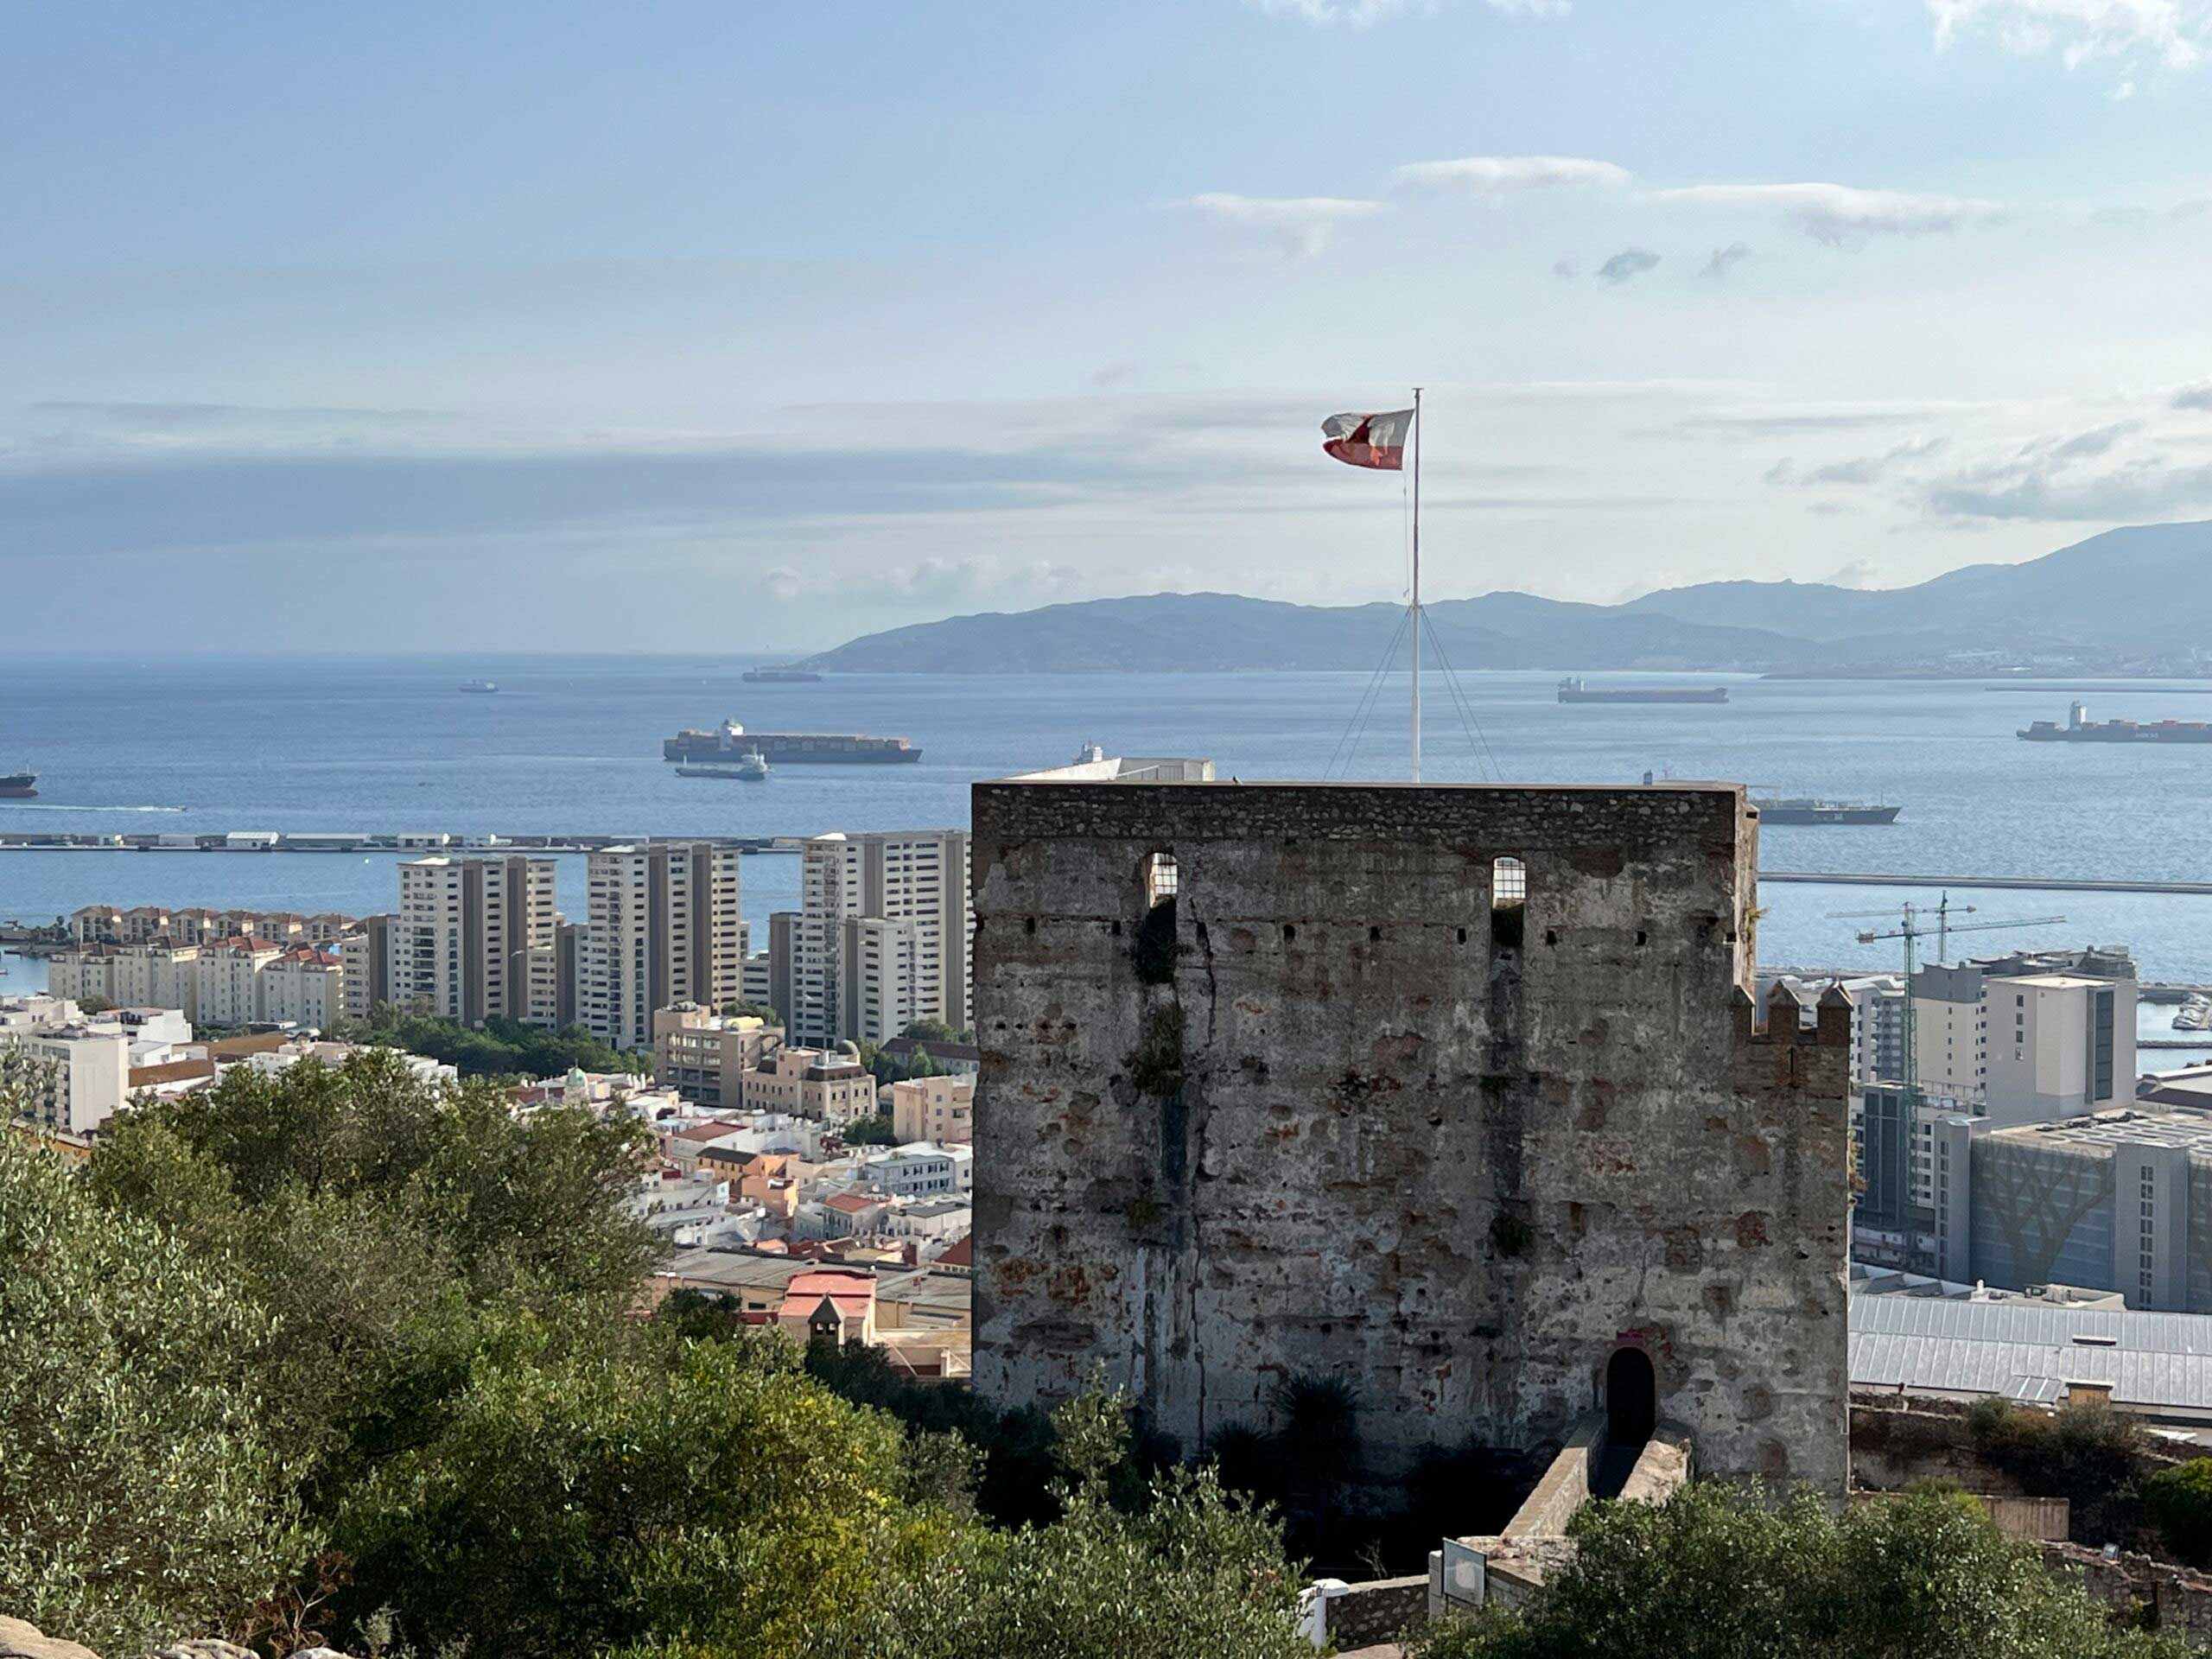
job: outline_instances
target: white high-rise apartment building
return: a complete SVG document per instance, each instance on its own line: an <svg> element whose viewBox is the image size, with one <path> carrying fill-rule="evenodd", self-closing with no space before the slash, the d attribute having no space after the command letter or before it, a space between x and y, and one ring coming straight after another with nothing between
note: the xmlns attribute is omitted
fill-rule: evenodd
<svg viewBox="0 0 2212 1659"><path fill-rule="evenodd" d="M343 936L336 946L343 968L344 1017L352 1021L367 1021L377 1005L388 1001L391 980L391 929L395 918L389 915L375 915L363 918L357 928Z"/></svg>
<svg viewBox="0 0 2212 1659"><path fill-rule="evenodd" d="M879 1045L899 1036L918 1018L922 984L923 934L918 922L868 917L847 921L842 941L845 989L842 998L850 1039Z"/></svg>
<svg viewBox="0 0 2212 1659"><path fill-rule="evenodd" d="M552 860L512 855L489 858L424 857L400 865L399 907L389 927L387 1001L473 1024L494 1017L545 1026L556 1024L558 995L555 887L556 867Z"/></svg>
<svg viewBox="0 0 2212 1659"><path fill-rule="evenodd" d="M790 1009L783 1010L792 1042L828 1046L842 1040L885 1041L918 1019L939 1020L957 1031L971 1026L969 947L973 924L968 883L968 835L962 830L818 836L804 845L800 910L790 931Z"/></svg>
<svg viewBox="0 0 2212 1659"><path fill-rule="evenodd" d="M580 1019L595 1034L625 1050L649 1049L654 1041L654 1011L687 1001L715 1010L741 999L747 931L740 914L741 855L736 849L704 842L668 842L613 847L592 853L588 861L588 912L578 1000Z"/></svg>

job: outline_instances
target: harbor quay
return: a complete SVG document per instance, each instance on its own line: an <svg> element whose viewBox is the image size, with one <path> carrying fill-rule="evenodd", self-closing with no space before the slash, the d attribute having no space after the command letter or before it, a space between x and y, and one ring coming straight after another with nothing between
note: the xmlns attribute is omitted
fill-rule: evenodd
<svg viewBox="0 0 2212 1659"><path fill-rule="evenodd" d="M232 831L205 834L102 834L49 832L0 834L0 850L31 851L267 853L484 852L587 854L645 839L639 835L574 834L462 835L432 832L318 832ZM734 849L744 855L798 854L802 842L798 837L686 836L684 839Z"/></svg>

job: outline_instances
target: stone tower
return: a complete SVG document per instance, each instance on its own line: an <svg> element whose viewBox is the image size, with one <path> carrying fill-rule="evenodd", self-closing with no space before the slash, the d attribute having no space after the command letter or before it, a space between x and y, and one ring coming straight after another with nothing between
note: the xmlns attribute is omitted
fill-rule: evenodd
<svg viewBox="0 0 2212 1659"><path fill-rule="evenodd" d="M1692 1433L1701 1472L1803 1482L1840 1497L1847 1479L1847 1003L1835 992L1805 1029L1786 992L1760 1029L1751 1005L1758 817L1738 785L1678 784L1621 788L1074 782L1043 775L975 786L973 853L977 1027L976 1384L1001 1402L1051 1401L1103 1367L1191 1451L1230 1425L1264 1426L1270 1385L1293 1373L1334 1374L1357 1385L1366 1445L1402 1463L1428 1444L1542 1447L1591 1409L1678 1423Z"/></svg>

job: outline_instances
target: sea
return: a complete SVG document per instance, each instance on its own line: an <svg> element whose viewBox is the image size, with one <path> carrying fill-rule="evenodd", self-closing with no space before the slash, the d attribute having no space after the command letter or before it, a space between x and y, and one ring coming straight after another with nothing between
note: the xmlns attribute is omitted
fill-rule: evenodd
<svg viewBox="0 0 2212 1659"><path fill-rule="evenodd" d="M1311 672L1171 675L840 674L810 684L745 683L749 657L533 655L16 658L0 665L0 769L39 772L39 799L0 802L0 831L294 830L773 836L967 825L972 782L1068 761L1087 743L1116 753L1209 756L1223 778L1402 779L1408 764L1408 677ZM2212 681L2105 683L1772 680L1727 675L1586 675L1591 684L1727 684L1726 705L1560 705L1552 672L1425 673L1424 777L1430 781L1633 783L1645 774L1743 780L1776 791L1902 804L1892 827L1764 827L1761 864L1769 870L2212 880L2212 747L2024 744L2013 732L2082 698L2095 717L2212 719ZM41 921L92 902L372 912L395 904L394 855L0 851L0 918ZM1955 924L2035 923L1955 937L1951 954L2092 943L2132 946L2145 979L2212 982L2212 898L1962 889L1951 894ZM1901 945L1856 937L1895 927L1904 902L1931 906L1942 894L1922 887L1766 884L1762 963L1814 969L1894 970ZM924 751L916 765L779 767L764 785L678 777L659 757L665 735L729 717L756 729L903 734ZM797 859L769 854L745 860L742 905L761 941L768 912L798 905ZM583 860L563 859L563 908L583 912ZM42 984L41 964L10 956L0 991ZM2169 1009L2145 1010L2144 1034L2168 1037ZM462 694L462 680L495 680L496 695Z"/></svg>

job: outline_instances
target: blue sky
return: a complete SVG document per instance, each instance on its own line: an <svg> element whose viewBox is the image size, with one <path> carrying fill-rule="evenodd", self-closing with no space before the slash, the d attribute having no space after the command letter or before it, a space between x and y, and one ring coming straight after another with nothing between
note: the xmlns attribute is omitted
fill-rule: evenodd
<svg viewBox="0 0 2212 1659"><path fill-rule="evenodd" d="M773 7L124 5L16 9L0 81L0 537L19 638L79 638L88 580L188 646L785 650L924 616L1160 588L1230 588L1323 604L1392 598L1404 585L1400 480L1337 468L1319 455L1319 419L1431 387L1424 544L1432 594L1511 588L1605 601L1677 582L1754 575L1891 585L1970 562L2026 558L2118 523L2212 515L2212 0L1198 0L1105 7L917 3Z"/></svg>

